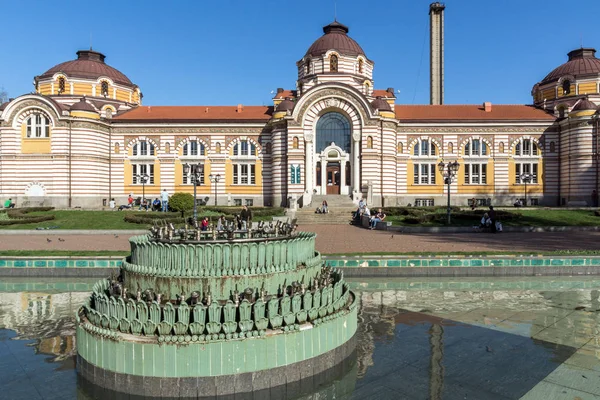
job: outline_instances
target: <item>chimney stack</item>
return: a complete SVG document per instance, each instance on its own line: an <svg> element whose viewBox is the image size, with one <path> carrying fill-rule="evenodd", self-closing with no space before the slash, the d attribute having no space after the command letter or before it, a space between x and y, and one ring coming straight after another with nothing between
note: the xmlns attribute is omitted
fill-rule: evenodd
<svg viewBox="0 0 600 400"><path fill-rule="evenodd" d="M492 110L492 103L490 102L484 102L483 104L483 108L485 112L491 112Z"/></svg>
<svg viewBox="0 0 600 400"><path fill-rule="evenodd" d="M243 111L243 106L242 104L238 104L237 107L237 112L240 113Z"/></svg>
<svg viewBox="0 0 600 400"><path fill-rule="evenodd" d="M430 3L429 17L430 15L430 105L440 105L444 103L444 14L445 4L438 2Z"/></svg>

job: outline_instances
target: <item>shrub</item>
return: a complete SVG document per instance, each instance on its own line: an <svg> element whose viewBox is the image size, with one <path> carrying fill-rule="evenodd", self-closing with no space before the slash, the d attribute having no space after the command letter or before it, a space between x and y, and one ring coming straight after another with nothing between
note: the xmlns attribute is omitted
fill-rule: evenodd
<svg viewBox="0 0 600 400"><path fill-rule="evenodd" d="M183 193L179 192L181 193L176 193L172 195L169 199L169 206L172 210L177 211L181 213L181 218L183 218L185 211L193 210L194 204L194 196L188 193Z"/></svg>
<svg viewBox="0 0 600 400"><path fill-rule="evenodd" d="M55 209L52 207L31 207L27 208L17 208L8 210L6 213L9 219L0 220L0 225L12 225L30 223L37 223L56 219L55 218L55 215L51 214L45 215L28 215L29 213L34 212L38 212L49 211Z"/></svg>
<svg viewBox="0 0 600 400"><path fill-rule="evenodd" d="M185 218L181 217L176 213L157 213L135 212L126 212L124 218L124 222L139 224L152 225L156 222L164 221L173 223L177 224L185 222Z"/></svg>

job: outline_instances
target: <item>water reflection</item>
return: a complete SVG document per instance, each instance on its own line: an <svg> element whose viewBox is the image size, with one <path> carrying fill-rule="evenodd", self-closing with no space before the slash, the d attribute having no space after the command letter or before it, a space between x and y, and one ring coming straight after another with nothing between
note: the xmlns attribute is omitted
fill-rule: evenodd
<svg viewBox="0 0 600 400"><path fill-rule="evenodd" d="M596 344L595 350L600 348L600 292L598 288L580 289L562 289L559 283L555 290L516 289L512 290L479 290L447 289L448 283L443 290L414 288L357 291L361 305L357 335L357 360L338 376L313 390L294 394L296 398L309 399L399 399L427 398L431 399L520 397L533 388L584 343ZM64 399L84 399L99 398L89 386L83 391L78 389L74 370L75 340L74 311L88 298L88 292L46 293L42 291L23 291L12 293L0 293L0 329L9 329L17 333L8 335L0 332L0 355L12 354L28 370L35 370L35 374L13 374L14 364L0 362L0 384L9 398L40 398L50 384L57 397ZM52 367L42 369L40 362ZM285 398L295 398L286 393Z"/></svg>

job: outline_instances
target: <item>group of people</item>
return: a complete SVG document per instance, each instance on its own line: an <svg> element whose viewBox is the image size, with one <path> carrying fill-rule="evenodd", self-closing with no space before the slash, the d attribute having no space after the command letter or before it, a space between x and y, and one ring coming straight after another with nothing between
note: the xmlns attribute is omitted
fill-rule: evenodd
<svg viewBox="0 0 600 400"><path fill-rule="evenodd" d="M364 199L361 199L359 202L357 211L355 212L354 219L355 217L354 223L360 226L363 215L369 217L369 228L372 230L376 228L378 222L382 222L386 218L386 214L385 214L380 207L374 215L372 215Z"/></svg>
<svg viewBox="0 0 600 400"><path fill-rule="evenodd" d="M315 213L324 214L324 213L328 213L328 204L326 200L323 200L321 207L317 207Z"/></svg>
<svg viewBox="0 0 600 400"><path fill-rule="evenodd" d="M158 211L167 212L168 210L169 194L165 188L160 196L160 200L157 196L154 200L152 200L145 198L141 198L139 202L139 210L150 211ZM132 193L130 193L127 200L127 204L120 205L118 208L119 211L133 209L135 201ZM112 210L116 208L116 203L113 197L109 202L109 208Z"/></svg>

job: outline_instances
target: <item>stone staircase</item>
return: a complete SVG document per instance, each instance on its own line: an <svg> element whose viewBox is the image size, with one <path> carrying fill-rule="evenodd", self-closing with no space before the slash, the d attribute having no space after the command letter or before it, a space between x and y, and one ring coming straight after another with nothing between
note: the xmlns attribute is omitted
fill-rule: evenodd
<svg viewBox="0 0 600 400"><path fill-rule="evenodd" d="M352 201L350 197L345 195L320 195L312 197L312 205L296 210L295 216L297 225L322 225L332 225L349 224L351 220L353 211L356 211L357 207ZM327 201L330 211L326 214L319 214L315 213L316 208L321 206L323 199Z"/></svg>

